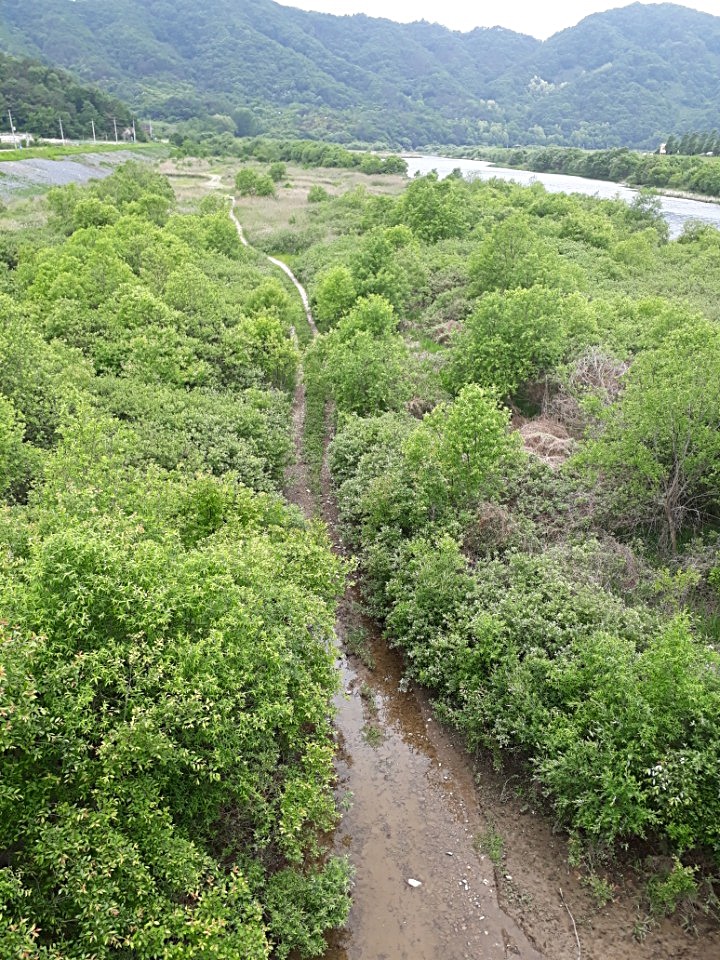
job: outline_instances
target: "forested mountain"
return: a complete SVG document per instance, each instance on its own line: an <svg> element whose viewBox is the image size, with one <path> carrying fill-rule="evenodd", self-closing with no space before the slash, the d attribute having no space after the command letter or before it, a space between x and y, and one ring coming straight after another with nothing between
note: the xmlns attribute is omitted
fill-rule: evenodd
<svg viewBox="0 0 720 960"><path fill-rule="evenodd" d="M94 121L97 137L114 136L114 117L120 130L131 122L132 115L128 107L119 100L98 89L80 82L63 70L46 66L36 60L11 57L0 53L0 115L3 129L9 127L8 110L12 112L15 129L43 137L59 137L58 120L62 120L64 134L71 138L90 138Z"/></svg>
<svg viewBox="0 0 720 960"><path fill-rule="evenodd" d="M591 16L572 28L562 31L538 47L526 63L507 73L495 89L495 94L526 131L537 123L548 138L560 132L563 142L583 146L620 145L655 146L666 137L662 136L663 124L673 132L702 128L711 129L717 124L720 65L720 18L671 4L644 5L637 4ZM538 136L527 138L543 141L543 135L537 130ZM514 97L519 108L513 113L512 105Z"/></svg>
<svg viewBox="0 0 720 960"><path fill-rule="evenodd" d="M265 0L105 0L4 0L0 21L0 45L11 52L35 56L67 67L122 97L146 114L175 120L214 114L235 117L240 133L247 132L249 107L260 130L346 140L381 141L410 147L431 142L476 143L551 142L590 146L652 146L669 131L715 126L720 56L720 19L671 4L632 6L595 15L543 42L502 28L478 29L464 34L425 22L402 24L364 16L340 17L297 10Z"/></svg>

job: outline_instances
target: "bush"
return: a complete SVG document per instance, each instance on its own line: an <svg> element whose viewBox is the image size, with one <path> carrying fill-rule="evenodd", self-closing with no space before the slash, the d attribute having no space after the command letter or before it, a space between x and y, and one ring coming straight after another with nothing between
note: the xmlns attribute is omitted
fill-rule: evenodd
<svg viewBox="0 0 720 960"><path fill-rule="evenodd" d="M268 172L269 177L274 183L278 183L286 177L286 165L281 162L276 162L270 165Z"/></svg>
<svg viewBox="0 0 720 960"><path fill-rule="evenodd" d="M314 204L323 202L330 199L330 195L326 189L320 185L312 185L307 196L308 203Z"/></svg>
<svg viewBox="0 0 720 960"><path fill-rule="evenodd" d="M242 196L275 196L275 183L272 177L268 175L260 173L250 168L243 168L236 173L235 182L235 187L237 192Z"/></svg>

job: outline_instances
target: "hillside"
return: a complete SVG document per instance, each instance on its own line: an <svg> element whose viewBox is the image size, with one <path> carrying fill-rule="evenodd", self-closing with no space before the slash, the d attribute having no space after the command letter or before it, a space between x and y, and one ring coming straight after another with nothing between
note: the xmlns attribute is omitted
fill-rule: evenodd
<svg viewBox="0 0 720 960"><path fill-rule="evenodd" d="M176 120L215 114L234 118L242 134L249 107L259 130L342 140L381 141L410 147L430 143L564 143L592 147L621 145L652 146L668 132L714 125L720 58L720 19L671 4L631 6L592 16L544 42L502 28L479 29L463 34L426 22L403 24L364 16L338 17L291 9L266 0L210 0L202 6L189 0L35 0L5 0L0 18L0 48L59 64L132 103L142 114Z"/></svg>
<svg viewBox="0 0 720 960"><path fill-rule="evenodd" d="M547 135L559 130L563 142L581 146L656 145L662 138L663 124L678 133L688 129L712 129L718 122L718 77L720 73L720 18L670 4L645 5L637 4L590 16L573 28L562 31L538 47L523 66L505 74L495 91L517 122L541 126ZM514 114L510 105L514 94L520 107ZM533 77L540 77L551 86L531 82Z"/></svg>
<svg viewBox="0 0 720 960"><path fill-rule="evenodd" d="M128 107L120 101L95 87L81 83L63 70L48 67L32 59L11 57L0 53L0 114L3 132L9 127L8 110L12 111L15 129L43 137L59 137L58 119L62 119L64 135L73 139L91 138L93 121L98 138L114 137L113 117L121 130L131 122L132 116Z"/></svg>

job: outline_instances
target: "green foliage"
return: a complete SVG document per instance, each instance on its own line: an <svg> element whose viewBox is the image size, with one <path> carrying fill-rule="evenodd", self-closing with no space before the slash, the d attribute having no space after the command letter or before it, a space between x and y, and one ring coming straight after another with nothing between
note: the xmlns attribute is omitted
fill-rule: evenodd
<svg viewBox="0 0 720 960"><path fill-rule="evenodd" d="M0 394L0 497L20 497L24 494L38 460L36 451L29 445L24 442L25 426L11 402Z"/></svg>
<svg viewBox="0 0 720 960"><path fill-rule="evenodd" d="M491 293L480 299L475 309L453 339L446 375L447 384L456 391L462 384L477 383L488 389L494 389L503 397L514 395L521 385L555 368L566 358L571 344L576 345L588 336L593 326L587 301L575 294L569 295L541 286Z"/></svg>
<svg viewBox="0 0 720 960"><path fill-rule="evenodd" d="M660 529L675 552L680 532L713 514L718 500L718 471L720 467L720 438L717 427L720 417L720 397L715 379L707 380L706 371L716 369L720 359L720 335L716 324L697 322L669 333L659 345L640 354L627 375L625 390L619 401L604 412L605 431L579 455L578 462L610 478L616 500L615 514L618 524L631 527L646 524Z"/></svg>
<svg viewBox="0 0 720 960"><path fill-rule="evenodd" d="M11 107L15 129L36 137L58 138L60 134L58 118L62 120L64 135L71 139L93 139L92 122L99 138L108 137L114 139L113 116L121 131L132 124L132 115L128 107L119 100L94 87L83 84L63 70L46 66L34 59L17 59L2 53L0 57L0 83L3 113ZM139 139L145 139L141 130Z"/></svg>
<svg viewBox="0 0 720 960"><path fill-rule="evenodd" d="M509 431L509 411L499 408L493 396L475 384L462 387L453 404L440 403L424 417L421 425L405 443L404 452L409 468L421 477L421 484L429 489L431 502L439 504L447 500L457 509L497 495L517 456L519 444Z"/></svg>
<svg viewBox="0 0 720 960"><path fill-rule="evenodd" d="M323 202L329 199L330 195L326 189L319 184L315 184L309 189L307 199L309 203L314 204Z"/></svg>
<svg viewBox="0 0 720 960"><path fill-rule="evenodd" d="M357 293L353 276L348 268L341 265L330 270L318 279L313 300L313 312L316 322L321 330L326 331L335 325L351 308L357 297Z"/></svg>
<svg viewBox="0 0 720 960"><path fill-rule="evenodd" d="M553 245L546 239L538 236L529 219L524 215L514 213L495 227L474 253L469 264L470 276L478 292L512 290L518 288L529 288L535 285L568 289L574 286L572 274L564 264Z"/></svg>
<svg viewBox="0 0 720 960"><path fill-rule="evenodd" d="M275 196L275 180L270 176L259 172L249 167L244 167L239 170L235 178L235 186L237 193L243 196Z"/></svg>
<svg viewBox="0 0 720 960"><path fill-rule="evenodd" d="M364 415L377 411L399 409L409 400L412 392L412 375L411 358L402 338L396 335L388 335L382 338L375 338L369 331L361 329L355 332L346 332L342 330L338 336L333 333L327 334L327 340L318 347L323 353L325 371L324 377L329 393L337 404L339 410Z"/></svg>
<svg viewBox="0 0 720 960"><path fill-rule="evenodd" d="M624 148L589 151L563 147L513 149L508 151L493 150L493 158L510 165L540 172L554 172L609 181L623 181L639 187L688 191L714 196L720 195L720 166L715 157L697 156L709 152L717 155L720 150L711 150L715 143L712 139L707 151L691 146L685 148L694 152L690 155L672 148L678 143L670 137L668 155L636 153ZM658 135L659 142L663 135Z"/></svg>
<svg viewBox="0 0 720 960"><path fill-rule="evenodd" d="M140 960L317 955L327 927L344 922L348 907L349 867L341 860L322 857L318 836L334 825L331 705L337 682L331 639L344 572L320 525L309 523L277 493L290 455L289 411L298 357L289 333L295 310L285 290L244 258L220 227L216 208L198 216L170 216L170 185L151 171L130 165L88 189L58 189L50 201L68 239L22 246L10 296L0 297L0 600L5 616L0 630L0 839L0 954L105 959L129 952Z"/></svg>
<svg viewBox="0 0 720 960"><path fill-rule="evenodd" d="M274 183L278 183L286 178L286 165L281 162L276 162L271 164L268 170L268 175Z"/></svg>
<svg viewBox="0 0 720 960"><path fill-rule="evenodd" d="M333 330L315 344L312 349L321 370L320 376L325 387L341 412L365 415L378 411L401 409L410 398L413 386L413 366L410 354L403 340L395 331L397 321L391 304L378 295L361 299Z"/></svg>
<svg viewBox="0 0 720 960"><path fill-rule="evenodd" d="M274 313L261 313L257 316L244 319L224 332L221 345L222 354L223 378L228 385L243 386L264 382L278 388L289 390L293 388L299 359L298 350L289 337L287 328Z"/></svg>
<svg viewBox="0 0 720 960"><path fill-rule="evenodd" d="M404 192L399 205L398 213L401 221L411 228L414 234L424 240L433 242L449 237L459 237L469 226L469 211L464 190L455 178L450 177L440 181L435 177L429 176L413 181Z"/></svg>
<svg viewBox="0 0 720 960"><path fill-rule="evenodd" d="M358 295L363 296L374 294L386 298L399 313L405 308L413 293L423 282L423 271L418 259L412 232L404 224L392 227L372 229L365 234L350 260L350 268Z"/></svg>
<svg viewBox="0 0 720 960"><path fill-rule="evenodd" d="M648 898L653 914L660 917L666 916L675 912L681 902L690 898L697 894L697 883L695 878L696 868L685 866L676 857L672 868L664 878L655 877L651 879L648 885Z"/></svg>
<svg viewBox="0 0 720 960"><path fill-rule="evenodd" d="M496 867L500 867L502 863L504 854L504 842L502 836L497 831L492 823L486 831L477 834L474 840L474 846L482 853L490 857L492 862Z"/></svg>

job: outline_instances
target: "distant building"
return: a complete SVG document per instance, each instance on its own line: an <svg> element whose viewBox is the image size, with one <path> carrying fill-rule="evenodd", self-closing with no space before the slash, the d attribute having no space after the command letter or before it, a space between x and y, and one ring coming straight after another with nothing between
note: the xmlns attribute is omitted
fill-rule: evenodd
<svg viewBox="0 0 720 960"><path fill-rule="evenodd" d="M658 150L658 154L662 155L666 155L667 152L666 147L666 143L661 143L659 146Z"/></svg>

